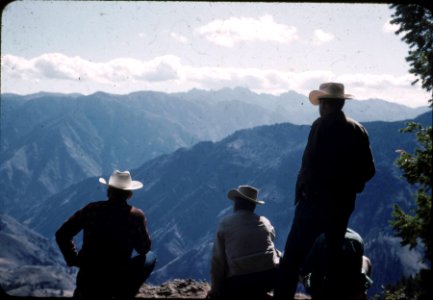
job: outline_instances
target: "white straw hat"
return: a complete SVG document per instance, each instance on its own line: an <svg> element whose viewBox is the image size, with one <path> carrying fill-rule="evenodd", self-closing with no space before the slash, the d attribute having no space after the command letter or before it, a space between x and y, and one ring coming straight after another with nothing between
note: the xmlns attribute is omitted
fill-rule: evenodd
<svg viewBox="0 0 433 300"><path fill-rule="evenodd" d="M125 171L121 172L122 171L115 170L110 177L108 183L107 182L103 177L99 178L99 182L105 185L119 189L124 190L135 190L140 189L144 186L143 185L140 181L133 181L132 179L129 171Z"/></svg>

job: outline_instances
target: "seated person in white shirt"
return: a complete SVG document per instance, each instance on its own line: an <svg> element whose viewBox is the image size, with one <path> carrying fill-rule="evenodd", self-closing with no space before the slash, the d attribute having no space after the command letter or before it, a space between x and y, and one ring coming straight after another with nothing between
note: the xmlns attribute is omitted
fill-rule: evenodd
<svg viewBox="0 0 433 300"><path fill-rule="evenodd" d="M262 205L264 201L257 199L258 191L254 186L242 185L228 192L228 198L233 200L234 208L233 214L225 217L219 223L214 243L211 264L211 289L207 297L214 298L233 298L249 299L266 297L267 293L273 289L281 253L274 246L275 234L274 228L268 219L254 213L257 204Z"/></svg>

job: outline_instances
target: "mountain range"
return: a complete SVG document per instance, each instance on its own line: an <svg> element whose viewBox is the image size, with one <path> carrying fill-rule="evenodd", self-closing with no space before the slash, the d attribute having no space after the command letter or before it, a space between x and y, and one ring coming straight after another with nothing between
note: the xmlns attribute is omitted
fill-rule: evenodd
<svg viewBox="0 0 433 300"><path fill-rule="evenodd" d="M148 160L183 147L189 147L200 141L218 141L238 130L257 126L288 122L295 124L310 124L317 116L317 107L310 105L306 96L291 91L279 96L256 94L244 88L225 89L214 91L192 90L186 93L171 94L147 91L121 95L116 95L100 92L87 96L75 94L40 93L29 95L1 94L0 186L2 190L0 197L0 211L10 214L24 223L31 214L31 209L53 195L86 178L108 173L117 168L122 169L136 168ZM346 106L347 113L360 121L392 121L412 118L428 110L428 107L411 108L380 100L370 100L361 101L352 100Z"/></svg>
<svg viewBox="0 0 433 300"><path fill-rule="evenodd" d="M173 153L160 156L131 171L133 176L144 183L144 188L135 193L131 204L142 208L146 213L155 251L158 257L158 268L151 277L151 282L160 283L172 278L209 279L209 264L212 244L218 220L232 211L232 203L227 198L227 191L241 184L250 184L260 189L260 195L267 203L256 211L268 217L276 229L277 234L276 245L282 250L293 218L294 204L293 193L296 178L310 126L284 123L273 125L267 125L239 131L218 142L201 142L189 148L181 148ZM356 208L351 219L350 226L361 234L365 240L366 252L374 264L373 278L376 282L371 291L378 291L381 285L396 281L402 277L412 274L423 266L420 252L400 247L398 239L394 237L389 222L393 205L397 204L409 209L413 203L414 189L402 179L399 171L394 163L397 149L413 150L415 146L414 136L400 133L399 129L405 127L405 121L393 122L375 122L365 123L370 139L377 170L375 177L368 183L363 193L358 196ZM51 197L42 205L33 210L33 216L29 221L30 226L48 237L53 237L54 232L68 216L88 202L105 199L104 188L94 176ZM424 124L431 124L431 115L426 113L415 120Z"/></svg>
<svg viewBox="0 0 433 300"><path fill-rule="evenodd" d="M155 251L158 257L158 267L149 280L153 283L161 283L173 278L209 279L209 264L212 244L218 220L231 212L231 202L225 197L228 190L241 184L251 184L260 188L260 196L268 203L256 211L270 219L277 231L277 246L282 250L293 216L293 196L294 186L311 123L318 116L317 107L310 106L307 97L291 92L278 96L255 94L245 89L237 88L211 92L198 90L174 94L143 92L121 95L98 93L89 96L42 93L24 96L4 94L0 97L2 111L0 172L1 204L0 212L9 214L52 241L55 230L76 210L91 201L105 199L105 188L98 183L98 176L108 177L113 169L130 169L134 177L144 183L144 189L135 192L131 204L143 209L147 217ZM413 188L405 183L394 163L397 149L413 150L416 144L413 135L399 133L399 129L405 127L406 119L412 119L429 109L425 108L414 109L379 100L352 101L345 106L346 114L364 123L369 133L377 169L377 174L359 197L349 225L363 235L366 245L366 253L373 260L375 283L371 292L380 290L380 285L398 280L401 276L412 274L422 266L420 252L401 248L388 223L392 206L397 203L407 208L413 203ZM431 124L431 115L426 113L415 119L424 124ZM5 253L15 251L9 247Z"/></svg>

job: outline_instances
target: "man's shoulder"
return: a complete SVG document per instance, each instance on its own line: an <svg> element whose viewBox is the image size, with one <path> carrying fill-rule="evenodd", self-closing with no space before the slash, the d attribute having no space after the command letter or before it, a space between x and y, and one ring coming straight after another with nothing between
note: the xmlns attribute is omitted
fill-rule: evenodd
<svg viewBox="0 0 433 300"><path fill-rule="evenodd" d="M355 124L359 126L362 126L360 122L350 117L346 116L346 121L350 123Z"/></svg>
<svg viewBox="0 0 433 300"><path fill-rule="evenodd" d="M319 117L312 123L312 127L314 127L319 125L324 122L322 121L324 120L323 117Z"/></svg>
<svg viewBox="0 0 433 300"><path fill-rule="evenodd" d="M357 244L362 245L364 244L363 240L361 236L361 235L354 231L348 228L345 234L345 239Z"/></svg>
<svg viewBox="0 0 433 300"><path fill-rule="evenodd" d="M218 225L220 229L227 228L232 228L233 226L233 224L239 223L240 219L242 219L245 217L241 214L237 213L233 213L223 217L219 222Z"/></svg>
<svg viewBox="0 0 433 300"><path fill-rule="evenodd" d="M354 127L361 128L363 130L365 130L364 126L358 121L350 117L347 117L346 115L346 122L350 124Z"/></svg>
<svg viewBox="0 0 433 300"><path fill-rule="evenodd" d="M259 218L260 222L264 223L264 224L272 226L272 225L269 219L264 216L260 216Z"/></svg>
<svg viewBox="0 0 433 300"><path fill-rule="evenodd" d="M104 206L109 202L106 200L100 200L96 201L90 202L85 206L87 207L100 206Z"/></svg>
<svg viewBox="0 0 433 300"><path fill-rule="evenodd" d="M133 217L142 218L144 218L144 213L141 209L134 206L131 206L130 213Z"/></svg>
<svg viewBox="0 0 433 300"><path fill-rule="evenodd" d="M221 219L219 223L222 226L229 226L235 223L243 222L247 220L251 222L259 222L267 225L271 225L270 221L266 217L257 215L256 213L252 212L237 212L239 213L234 213L226 216Z"/></svg>
<svg viewBox="0 0 433 300"><path fill-rule="evenodd" d="M91 202L85 205L83 208L84 211L98 209L106 206L107 205L107 201L101 200L102 201L97 201Z"/></svg>
<svg viewBox="0 0 433 300"><path fill-rule="evenodd" d="M235 214L230 214L225 216L220 219L219 224L220 226L225 224L233 222L237 217Z"/></svg>

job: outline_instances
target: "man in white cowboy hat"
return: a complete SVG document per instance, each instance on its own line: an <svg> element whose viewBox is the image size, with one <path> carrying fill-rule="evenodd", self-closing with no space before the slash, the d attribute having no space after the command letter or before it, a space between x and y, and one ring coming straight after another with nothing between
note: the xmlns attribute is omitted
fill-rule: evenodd
<svg viewBox="0 0 433 300"><path fill-rule="evenodd" d="M259 191L254 187L247 185L240 185L237 189L233 189L228 192L228 198L233 200L234 210L233 214L225 217L219 223L214 243L211 264L211 289L208 297L215 298L251 299L265 296L274 286L277 267L279 263L280 254L274 245L275 231L269 220L254 213L257 204L261 205L265 202L257 198Z"/></svg>
<svg viewBox="0 0 433 300"><path fill-rule="evenodd" d="M122 172L117 170L110 177L108 182L103 178L99 179L100 183L107 185L107 192L108 200L90 203L78 211L61 226L56 233L56 240L67 264L79 268L74 297L113 298L111 297L126 298L134 297L140 287L148 277L154 268L156 261L155 255L151 251L151 242L147 227L144 213L139 209L128 204L127 200L132 197L132 191L142 188L143 184L132 179L129 171ZM83 229L83 242L80 252L76 249L73 238ZM139 255L131 258L134 249Z"/></svg>
<svg viewBox="0 0 433 300"><path fill-rule="evenodd" d="M280 270L276 290L276 298L293 298L297 286L301 265L317 237L323 232L331 249L327 258L329 267L327 275L329 292L332 293L337 284L336 279L338 272L338 255L342 245L349 219L355 204L356 194L363 191L365 183L375 175L375 168L367 132L361 124L345 116L342 110L346 99L351 99L353 95L345 94L343 84L331 82L321 84L319 90L313 90L309 95L310 102L314 105L318 105L320 116L313 124L308 138L296 184L295 199L296 209L291 229L286 242L284 255L280 264Z"/></svg>

